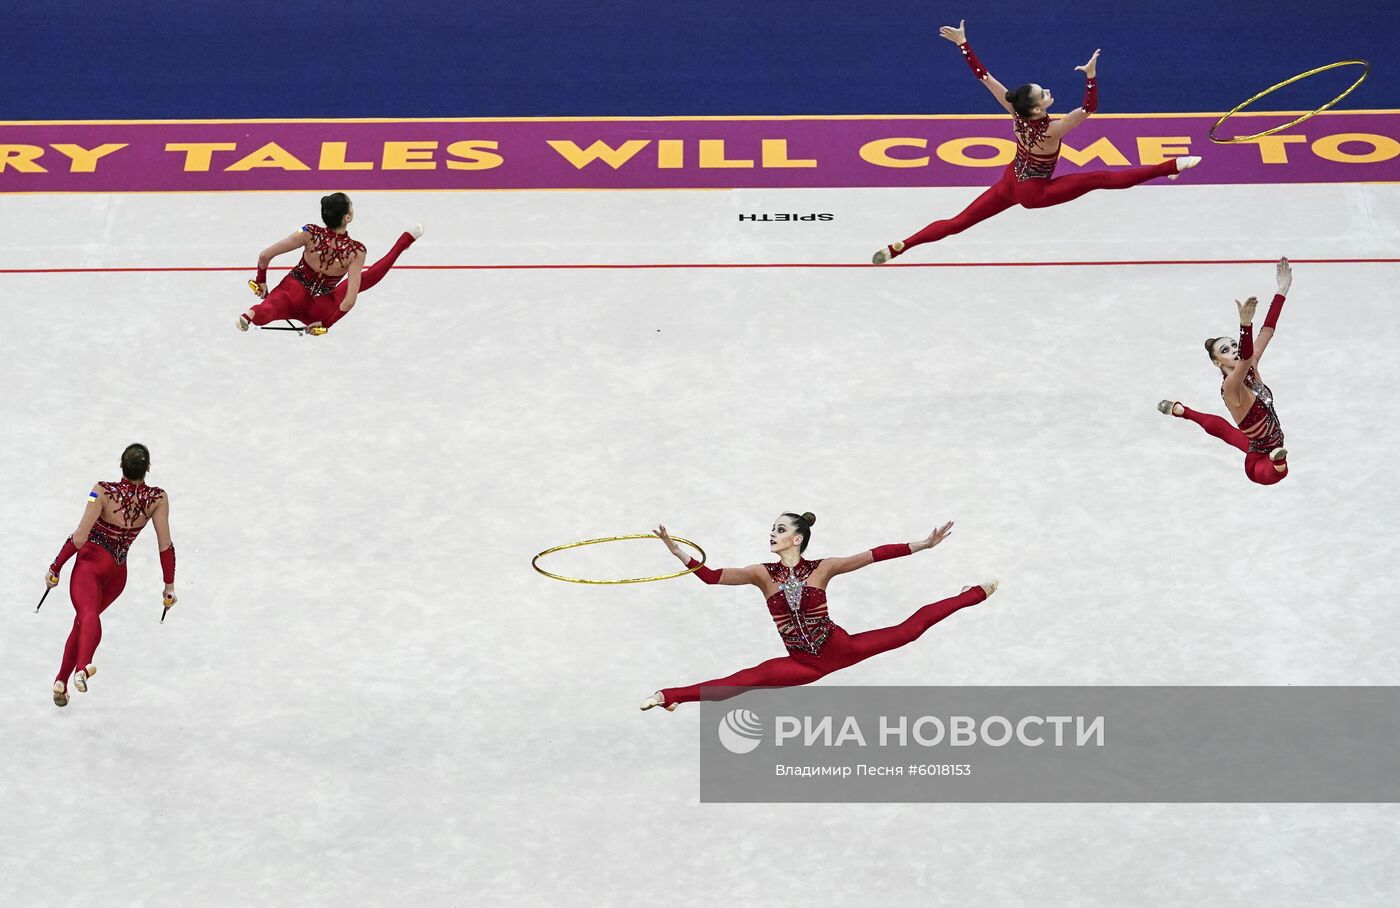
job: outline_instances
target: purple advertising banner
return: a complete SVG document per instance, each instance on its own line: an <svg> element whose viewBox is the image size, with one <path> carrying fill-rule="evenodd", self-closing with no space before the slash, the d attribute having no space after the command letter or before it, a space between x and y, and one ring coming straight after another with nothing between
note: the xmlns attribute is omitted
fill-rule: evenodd
<svg viewBox="0 0 1400 908"><path fill-rule="evenodd" d="M1014 154L1010 119L1004 116L923 116L915 117L703 118L529 120L433 120L0 122L0 192L75 192L378 189L429 190L888 187L988 185ZM1217 115L1097 115L1066 136L1057 174L1147 164L1186 154L1204 155L1206 161L1189 176L1194 183L1400 182L1400 110L1323 113L1276 135L1242 144L1214 144L1207 135ZM1221 128L1224 135L1249 134L1292 119L1287 113L1236 116Z"/></svg>

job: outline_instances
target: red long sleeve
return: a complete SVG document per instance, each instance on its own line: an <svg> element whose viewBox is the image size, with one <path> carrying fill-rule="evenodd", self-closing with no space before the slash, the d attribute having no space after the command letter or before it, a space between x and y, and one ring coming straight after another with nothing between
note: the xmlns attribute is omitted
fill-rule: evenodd
<svg viewBox="0 0 1400 908"><path fill-rule="evenodd" d="M77 549L73 542L71 535L66 540L57 556L50 567L50 573L56 576L58 576L64 564L77 553Z"/></svg>
<svg viewBox="0 0 1400 908"><path fill-rule="evenodd" d="M711 585L719 583L722 572L721 570L716 570L707 566L699 566L694 572L695 576L702 580L705 583ZM693 557L687 561L687 567L694 568L700 563Z"/></svg>
<svg viewBox="0 0 1400 908"><path fill-rule="evenodd" d="M1086 79L1084 99L1082 106L1084 110L1089 113L1095 113L1098 108L1098 99L1097 82L1096 78L1091 77Z"/></svg>
<svg viewBox="0 0 1400 908"><path fill-rule="evenodd" d="M1240 325L1239 348L1239 353L1242 361L1246 361L1253 358L1254 352L1252 325Z"/></svg>
<svg viewBox="0 0 1400 908"><path fill-rule="evenodd" d="M877 562L910 555L911 551L910 545L906 543L899 544L887 544L878 546L872 549L871 553L874 561Z"/></svg>
<svg viewBox="0 0 1400 908"><path fill-rule="evenodd" d="M968 43L964 42L959 47L970 69L979 80L985 78L989 73Z"/></svg>
<svg viewBox="0 0 1400 908"><path fill-rule="evenodd" d="M173 543L170 547L160 552L160 559L163 575L163 582L167 584L173 584L175 577L175 565L176 561Z"/></svg>
<svg viewBox="0 0 1400 908"><path fill-rule="evenodd" d="M256 281L260 284L266 284L267 280L267 271L266 267L258 267L256 274Z"/></svg>
<svg viewBox="0 0 1400 908"><path fill-rule="evenodd" d="M1280 316L1285 300L1285 296L1280 293L1276 293L1273 298L1268 312L1262 328L1275 329Z"/></svg>

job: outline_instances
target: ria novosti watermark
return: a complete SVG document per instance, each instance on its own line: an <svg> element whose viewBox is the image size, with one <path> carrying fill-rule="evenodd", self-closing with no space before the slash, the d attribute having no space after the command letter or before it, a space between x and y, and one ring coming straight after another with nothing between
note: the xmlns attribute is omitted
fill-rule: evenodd
<svg viewBox="0 0 1400 908"><path fill-rule="evenodd" d="M923 715L912 719L907 716L878 716L874 737L869 741L858 717L847 715L838 726L834 717L788 716L775 716L774 744L778 747L800 740L803 746L810 747L818 744L829 747L856 746L907 746L913 744L924 747L969 747L982 743L995 748L1015 743L1025 747L1051 746L1104 746L1105 716L1024 716L1014 719L999 715L980 717L957 715L946 717Z"/></svg>
<svg viewBox="0 0 1400 908"><path fill-rule="evenodd" d="M959 688L883 688L805 687L741 692L738 698L701 704L701 798L712 801L1400 801L1400 688L1207 688L1203 687Z"/></svg>

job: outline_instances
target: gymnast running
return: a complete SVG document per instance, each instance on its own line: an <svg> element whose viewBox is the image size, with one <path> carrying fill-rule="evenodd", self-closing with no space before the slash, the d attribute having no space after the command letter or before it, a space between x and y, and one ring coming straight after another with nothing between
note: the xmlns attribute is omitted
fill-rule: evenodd
<svg viewBox="0 0 1400 908"><path fill-rule="evenodd" d="M944 26L939 34L959 47L973 73L1013 118L1016 141L1016 155L999 180L953 218L934 222L908 238L881 248L871 259L875 265L883 264L913 247L952 236L1017 204L1027 208L1043 208L1065 203L1096 189L1125 189L1163 175L1174 180L1179 173L1200 163L1200 156L1180 157L1154 165L1075 174L1052 179L1063 137L1097 111L1097 49L1086 64L1074 68L1087 76L1082 106L1052 122L1047 114L1054 101L1051 91L1036 84L1024 84L1010 92L986 70L966 40L965 21L956 28Z"/></svg>
<svg viewBox="0 0 1400 908"><path fill-rule="evenodd" d="M373 265L365 268L366 247L349 236L347 229L354 216L353 204L346 194L337 192L321 198L321 213L325 227L307 223L297 232L265 249L259 256L256 277L257 293L264 301L252 307L237 319L238 330L247 331L250 325L261 327L280 319L296 319L305 325L311 335L322 335L354 307L359 293L369 290L383 278L403 251L424 233L422 223L402 234L388 253ZM302 259L269 295L267 286L267 268L275 256L302 249Z"/></svg>
<svg viewBox="0 0 1400 908"><path fill-rule="evenodd" d="M1289 472L1283 431L1274 408L1273 393L1259 375L1258 365L1274 334L1292 279L1291 265L1285 257L1276 266L1277 291L1272 300L1256 345L1253 338L1252 321L1258 301L1254 296L1241 303L1236 301L1240 324L1238 344L1229 337L1209 338L1204 344L1212 363L1219 368L1223 376L1221 395L1238 428L1218 416L1196 412L1177 401L1163 400L1157 405L1160 412L1195 422L1208 434L1222 440L1245 453L1245 472L1250 480L1263 486L1280 482Z"/></svg>
<svg viewBox="0 0 1400 908"><path fill-rule="evenodd" d="M789 654L718 679L691 686L661 689L642 702L642 711L660 706L672 712L682 702L728 699L743 692L734 688L766 688L802 685L918 639L929 628L958 610L983 601L997 589L997 580L966 588L957 596L924 606L899 625L851 635L828 618L826 587L833 577L882 561L904 556L935 547L951 533L952 521L914 543L882 545L852 556L807 561L803 555L812 535L815 515L784 513L774 522L770 535L770 551L779 556L779 562L716 570L701 566L694 574L707 584L754 585L764 593L768 609ZM693 569L699 563L681 550L662 525L655 533L677 558Z"/></svg>
<svg viewBox="0 0 1400 908"><path fill-rule="evenodd" d="M76 554L77 559L70 581L70 596L76 613L74 623L66 643L59 672L52 687L53 701L59 708L67 705L69 699L67 686L70 676L77 691L85 693L96 668L92 661L102 636L101 615L123 591L126 581L126 561L129 548L147 523L154 523L165 587L163 601L167 609L174 605L175 553L170 533L168 497L162 489L145 484L145 477L150 467L150 453L142 443L127 446L121 458L122 479L117 482L98 482L92 489L78 527L65 543L45 575L49 590L58 585L63 565Z"/></svg>

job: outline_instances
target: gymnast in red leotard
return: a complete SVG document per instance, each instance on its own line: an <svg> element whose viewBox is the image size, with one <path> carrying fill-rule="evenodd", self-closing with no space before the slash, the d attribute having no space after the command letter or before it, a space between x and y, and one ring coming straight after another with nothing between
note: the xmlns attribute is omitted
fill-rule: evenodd
<svg viewBox="0 0 1400 908"><path fill-rule="evenodd" d="M1279 482L1289 473L1283 432L1275 410L1272 391L1259 375L1258 364L1275 333L1285 298L1291 287L1291 265L1284 257L1276 266L1277 288L1256 345L1253 338L1252 320L1258 301L1254 296L1236 304L1239 312L1240 334L1238 345L1228 337L1209 338L1204 343L1213 364L1219 368L1223 376L1221 395L1238 427L1215 415L1199 413L1175 401L1163 400L1157 405L1160 412L1195 422L1208 434L1222 440L1245 453L1245 472L1250 480L1260 485L1271 485Z"/></svg>
<svg viewBox="0 0 1400 908"><path fill-rule="evenodd" d="M1047 114L1054 100L1050 91L1037 84L1025 84L1010 92L989 73L968 44L963 21L958 27L944 26L939 34L959 47L973 73L1013 117L1016 140L1015 156L998 181L953 218L935 221L907 239L882 247L871 259L878 266L914 247L944 239L1019 204L1026 208L1043 208L1065 203L1096 189L1125 189L1163 175L1174 180L1177 174L1200 163L1198 156L1179 157L1155 165L1074 174L1052 179L1064 135L1085 121L1097 108L1097 49L1086 64L1074 68L1085 73L1086 81L1083 105L1053 122Z"/></svg>
<svg viewBox="0 0 1400 908"><path fill-rule="evenodd" d="M960 595L924 606L899 625L850 635L828 617L826 587L833 577L882 561L933 548L951 534L951 521L925 538L912 543L885 545L847 557L807 560L802 556L812 535L815 515L784 513L773 523L769 550L778 555L778 562L717 570L701 566L694 574L707 584L752 585L760 588L788 654L722 678L696 685L659 690L641 704L643 710L660 706L672 711L681 702L728 699L743 692L737 689L799 686L916 640L928 629L956 611L983 601L997 589L997 580L965 588ZM673 541L663 525L656 532L675 556L692 568L698 564Z"/></svg>
<svg viewBox="0 0 1400 908"><path fill-rule="evenodd" d="M354 216L353 204L345 193L334 193L321 199L323 227L309 223L295 233L265 249L259 256L256 280L259 296L265 300L248 310L238 318L238 330L247 331L250 325L260 327L280 319L295 319L305 324L312 334L323 334L353 308L360 292L367 291L381 280L404 250L423 234L423 226L419 224L402 234L388 253L372 266L364 267L366 247L349 236L347 229ZM302 259L269 295L267 287L267 268L275 256L302 249Z"/></svg>
<svg viewBox="0 0 1400 908"><path fill-rule="evenodd" d="M52 688L54 704L61 707L68 704L67 684L71 675L74 688L86 693L89 678L96 672L93 658L102 636L101 615L123 591L126 581L126 561L129 548L148 522L155 526L165 587L164 602L167 609L174 605L175 553L170 535L168 498L163 490L144 483L150 464L150 453L143 444L132 444L124 451L121 461L122 479L117 482L99 482L91 489L85 511L75 532L69 537L46 573L46 582L50 590L59 583L62 566L76 554L77 558L70 580L70 594L76 615L65 647L61 666Z"/></svg>

